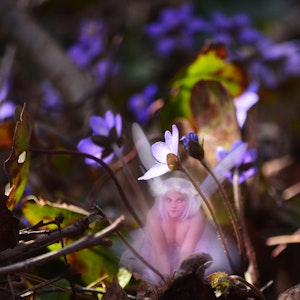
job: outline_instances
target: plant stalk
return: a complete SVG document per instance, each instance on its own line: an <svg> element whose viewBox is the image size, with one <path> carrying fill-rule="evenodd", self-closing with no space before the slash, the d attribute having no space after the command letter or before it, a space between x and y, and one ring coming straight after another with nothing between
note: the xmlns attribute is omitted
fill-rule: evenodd
<svg viewBox="0 0 300 300"><path fill-rule="evenodd" d="M189 173L186 168L184 168L181 164L181 170L187 177L193 185L201 197L205 204L209 212L216 227L218 233L220 237L221 241L223 247L230 266L232 270L233 272L234 270L234 265L230 256L228 247L227 246L224 234L219 223L211 205L209 201L204 194L199 188L193 178Z"/></svg>

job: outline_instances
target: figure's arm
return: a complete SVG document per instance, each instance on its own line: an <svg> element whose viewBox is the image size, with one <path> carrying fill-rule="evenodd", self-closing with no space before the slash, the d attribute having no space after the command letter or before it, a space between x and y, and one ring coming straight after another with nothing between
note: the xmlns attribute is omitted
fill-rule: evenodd
<svg viewBox="0 0 300 300"><path fill-rule="evenodd" d="M200 210L199 212L192 217L189 221L190 222L188 231L182 244L180 248L180 261L182 261L188 256L194 253L196 247L203 233L205 225L206 219L202 211Z"/></svg>
<svg viewBox="0 0 300 300"><path fill-rule="evenodd" d="M150 210L148 213L147 218L147 224L146 226L148 230L152 242L153 248L154 249L149 249L149 251L154 251L155 253L154 257L156 258L155 263L155 268L156 268L163 274L170 274L170 265L168 253L168 248L165 236L162 227L162 220L156 215L154 211Z"/></svg>

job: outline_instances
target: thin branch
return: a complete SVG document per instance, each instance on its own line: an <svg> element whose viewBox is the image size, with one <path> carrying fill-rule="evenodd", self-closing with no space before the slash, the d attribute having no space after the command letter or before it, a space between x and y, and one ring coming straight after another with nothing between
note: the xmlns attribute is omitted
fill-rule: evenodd
<svg viewBox="0 0 300 300"><path fill-rule="evenodd" d="M265 300L265 298L261 291L253 285L245 280L245 279L239 276L235 275L229 275L229 277L231 280L235 280L240 282L242 283L251 289L251 291L255 293L258 298L262 300Z"/></svg>
<svg viewBox="0 0 300 300"><path fill-rule="evenodd" d="M223 232L219 223L212 207L209 201L201 190L195 182L194 180L187 170L182 166L181 165L181 170L187 177L191 182L201 197L208 210L210 215L212 218L213 222L215 225L218 233L220 237L221 241L223 247L227 258L231 269L232 269L233 272L235 270L234 265L231 258Z"/></svg>
<svg viewBox="0 0 300 300"><path fill-rule="evenodd" d="M214 173L208 165L204 160L200 160L201 164L212 177L215 181L223 198L230 220L234 230L241 258L243 269L245 269L245 260L246 262L245 256L243 242L241 231L236 215L232 208L231 204L225 192L223 187L220 183L220 182Z"/></svg>
<svg viewBox="0 0 300 300"><path fill-rule="evenodd" d="M0 268L0 276L28 270L29 268L47 263L56 259L62 256L87 248L99 245L105 237L111 233L116 231L120 226L124 220L124 216L120 216L120 217L116 219L113 223L101 231L94 235L90 234L82 238L70 245L57 251L53 251L48 253L13 264L6 266Z"/></svg>
<svg viewBox="0 0 300 300"><path fill-rule="evenodd" d="M259 279L259 275L258 270L256 256L248 233L247 226L245 220L242 204L240 194L239 181L238 183L239 177L238 170L235 170L233 176L233 186L234 200L239 219L241 225L241 229L243 234L244 243L247 255L249 260L249 264L251 265L253 272L253 282L257 284Z"/></svg>
<svg viewBox="0 0 300 300"><path fill-rule="evenodd" d="M297 230L297 231L290 235L285 235L275 236L267 238L266 243L269 246L282 245L296 243L300 243L300 230Z"/></svg>
<svg viewBox="0 0 300 300"><path fill-rule="evenodd" d="M49 234L39 238L22 243L20 243L12 249L8 249L0 253L0 265L6 264L8 261L12 262L18 260L18 261L30 255L40 249L59 242L60 240L60 235L58 231L53 231L49 233ZM85 231L85 230L89 228L90 223L89 218L95 214L92 214L77 221L77 222L67 227L62 229L61 236L64 237L76 237L82 235Z"/></svg>
<svg viewBox="0 0 300 300"><path fill-rule="evenodd" d="M20 273L20 275L24 278L28 279L32 281L36 281L39 282L39 283L23 291L22 290L21 297L27 297L31 295L36 291L46 286L50 286L59 289L63 290L62 291L70 293L71 291L72 290L62 287L61 287L53 283L65 278L66 274L63 274L49 280L46 280L36 276L26 273Z"/></svg>
<svg viewBox="0 0 300 300"><path fill-rule="evenodd" d="M123 189L115 175L111 169L106 163L92 155L85 153L72 150L39 149L30 148L29 150L32 152L41 154L62 155L69 155L82 157L91 159L98 163L110 176L116 186L119 193L124 204L133 217L139 225L141 227L143 227L143 223L142 221L131 205Z"/></svg>

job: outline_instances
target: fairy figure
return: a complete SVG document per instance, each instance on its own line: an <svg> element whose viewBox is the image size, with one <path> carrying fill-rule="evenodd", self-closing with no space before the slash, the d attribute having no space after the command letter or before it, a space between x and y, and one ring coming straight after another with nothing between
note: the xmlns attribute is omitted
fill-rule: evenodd
<svg viewBox="0 0 300 300"><path fill-rule="evenodd" d="M193 253L207 253L212 256L213 263L206 270L206 274L216 271L224 271L230 274L232 271L222 245L218 237L217 231L207 218L203 210L201 197L190 181L180 177L170 177L166 179L165 175L162 177L158 177L148 180L154 199L154 203L147 213L146 218L145 226L135 233L133 245L136 251L152 266L164 276L170 276L177 270L183 260ZM161 283L161 278L128 250L122 255L121 264L130 270L139 277L150 283L157 284ZM146 170L150 169L155 163L151 150L150 144L139 126L134 123L133 130L133 135L138 151L139 157ZM230 170L245 151L243 144L234 154L222 160L214 169L215 175L222 182L225 178L223 170ZM199 187L208 199L217 189L217 184L210 174L208 175L200 185ZM237 266L239 264L239 260L236 248L232 243L227 243L230 252L230 256Z"/></svg>
<svg viewBox="0 0 300 300"><path fill-rule="evenodd" d="M154 204L147 214L146 223L145 227L139 232L135 238L134 246L143 258L165 276L170 276L177 270L183 260L193 253L208 253L212 256L213 262L206 272L223 271L230 272L231 270L222 246L213 227L207 219L202 209L202 200L193 185L186 179L176 177L172 177L156 183ZM122 264L148 282L156 284L160 282L159 277L141 262L127 251L123 256L121 260Z"/></svg>

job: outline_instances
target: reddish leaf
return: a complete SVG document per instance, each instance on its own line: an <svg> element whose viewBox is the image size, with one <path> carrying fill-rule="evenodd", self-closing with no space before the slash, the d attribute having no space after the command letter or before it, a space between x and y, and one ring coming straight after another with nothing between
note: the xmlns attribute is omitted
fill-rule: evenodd
<svg viewBox="0 0 300 300"><path fill-rule="evenodd" d="M171 87L171 96L163 111L162 120L164 128L165 127L169 126L175 119L180 117L190 119L192 118L192 108L189 102L193 88L200 80L216 81L222 84L229 94L233 97L240 95L245 89L247 85L247 79L246 74L243 69L236 64L227 60L227 52L225 46L218 44L209 44L205 47L204 47L195 60L180 72L177 75L172 82Z"/></svg>
<svg viewBox="0 0 300 300"><path fill-rule="evenodd" d="M205 156L209 163L213 166L216 164L216 157L215 155L217 146L221 146L229 149L233 142L241 139L240 130L237 122L235 108L231 97L227 91L220 82L209 80L201 80L195 85L191 91L190 105L192 113L192 117L191 119L194 129L199 135L200 138L204 138L204 144Z"/></svg>

